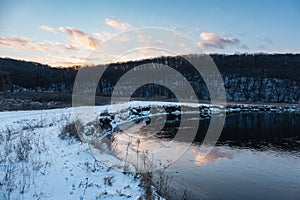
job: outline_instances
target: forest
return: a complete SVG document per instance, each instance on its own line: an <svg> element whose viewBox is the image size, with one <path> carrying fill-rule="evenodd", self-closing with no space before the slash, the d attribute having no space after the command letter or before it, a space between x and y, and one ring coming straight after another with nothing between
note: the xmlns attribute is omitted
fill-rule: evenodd
<svg viewBox="0 0 300 200"><path fill-rule="evenodd" d="M227 99L229 101L255 102L276 103L300 103L300 54L240 54L232 55L212 54L211 57L218 68L224 81ZM12 59L8 58L0 58L0 91L3 93L38 92L57 93L67 93L72 94L73 84L80 66L56 68L38 63ZM88 67L105 67L105 71L98 84L96 96L111 96L114 86L123 75L130 70L139 65L152 63L154 68L156 64L164 64L176 70L187 79L195 91L199 99L204 100L209 100L209 93L202 77L183 56L167 56L135 61L131 61L120 63L113 63L106 66L102 65ZM146 84L134 92L133 97L142 97L157 98L161 97L170 98L175 98L174 94L167 88L159 85L151 84ZM178 77L171 77L163 74L161 82L173 81L171 82L180 86L180 81L174 83L174 80L178 80ZM188 55L190 59L196 60L201 58L202 55ZM127 87L133 86L135 80L128 80ZM118 93L120 97L128 94L123 93ZM136 76L136 81L140 78Z"/></svg>

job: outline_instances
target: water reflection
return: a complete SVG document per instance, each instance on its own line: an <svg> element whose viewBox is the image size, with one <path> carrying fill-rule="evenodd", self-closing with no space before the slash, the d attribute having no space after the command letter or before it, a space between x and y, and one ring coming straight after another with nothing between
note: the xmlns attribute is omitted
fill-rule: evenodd
<svg viewBox="0 0 300 200"><path fill-rule="evenodd" d="M271 148L275 148L282 151L291 151L300 152L300 117L299 113L283 113L261 112L254 113L234 113L227 115L223 129L217 144L222 145L224 144L232 146L251 148L259 150L266 150ZM193 142L201 144L206 134L211 119L203 118L195 115L190 117L190 120L199 120L200 125L196 136ZM166 123L162 132L158 133L160 135L167 135L172 138L175 135L180 122L180 119ZM186 131L187 133L190 127L186 127Z"/></svg>
<svg viewBox="0 0 300 200"><path fill-rule="evenodd" d="M142 121L128 129L130 134L120 133L116 133L116 138L115 142L120 157L126 157L139 168L143 164L139 161L143 158L137 156L137 152L145 152L152 149L156 154L149 155L146 159L162 159L167 156L175 155L176 150L181 151L186 148L188 149L179 159L167 168L166 175L173 177L173 180L170 186L173 189L171 193L171 199L181 199L184 191L188 190L188 199L255 199L259 198L272 199L298 199L300 192L300 116L298 113L261 113L241 113L231 114L226 117L224 128L216 147L206 156L202 156L200 149L201 142L202 142L209 124L209 119L204 119L196 115L190 117L189 120L199 120L200 124L197 135L192 146L183 142L171 140L176 134L180 121L180 116L177 118L168 118L162 130L157 133L153 134L151 127L148 127L146 123ZM130 147L131 157L125 154L128 142L129 140L133 144ZM190 127L183 127L188 134ZM136 143L138 137L140 140L139 145ZM160 120L153 121L160 124ZM158 151L163 147L164 151ZM132 138L136 138L134 142Z"/></svg>
<svg viewBox="0 0 300 200"><path fill-rule="evenodd" d="M188 151L179 159L167 168L166 175L174 178L169 187L173 188L170 199L181 199L184 191L188 191L189 195L187 199L260 199L262 196L265 199L297 199L300 189L300 158L297 154L289 152L285 154L277 154L275 150L262 151L258 151L254 149L225 146L221 145L214 148L208 156L204 157L198 157L199 150L199 146L193 145L190 151Z"/></svg>
<svg viewBox="0 0 300 200"><path fill-rule="evenodd" d="M229 115L226 119L225 125L220 138L220 143L226 143L230 145L236 146L253 148L259 150L266 150L270 148L276 148L283 151L300 151L300 117L299 113L275 113L260 112L256 113L242 113Z"/></svg>
<svg viewBox="0 0 300 200"><path fill-rule="evenodd" d="M143 172L152 171L158 170L169 165L175 161L189 148L190 144L188 143L174 141L164 138L159 138L155 136L142 131L145 126L146 125L142 123L140 123L131 127L126 131L115 134L113 139L112 148L118 158L134 165L137 171Z"/></svg>
<svg viewBox="0 0 300 200"><path fill-rule="evenodd" d="M223 151L219 147L215 147L211 150L209 154L205 156L202 156L200 153L200 148L197 146L192 146L191 151L191 152L195 154L194 159L194 163L197 165L203 165L214 161L220 159L232 159L233 156Z"/></svg>

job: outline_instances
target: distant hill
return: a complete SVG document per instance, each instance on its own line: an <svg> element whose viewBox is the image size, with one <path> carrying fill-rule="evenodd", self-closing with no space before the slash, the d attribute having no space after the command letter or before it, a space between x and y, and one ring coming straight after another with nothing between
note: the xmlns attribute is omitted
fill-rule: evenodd
<svg viewBox="0 0 300 200"><path fill-rule="evenodd" d="M0 58L0 77L2 80L2 86L0 89L4 89L3 86L3 78L4 78L2 74L6 74L8 77L6 81L9 84L20 87L30 89L34 89L38 87L43 88L46 90L50 89L51 85L60 84L64 84L72 86L73 82L74 82L77 71L75 69L65 68L53 68L49 66L34 62L30 62L5 58Z"/></svg>
<svg viewBox="0 0 300 200"><path fill-rule="evenodd" d="M218 67L224 80L228 100L233 101L246 101L250 102L254 101L269 102L273 102L300 103L300 54L260 54L224 55L215 54L211 56ZM78 70L73 68L55 68L37 63L17 60L6 58L0 58L0 90L17 92L22 90L39 91L72 92L73 84ZM104 96L110 96L117 81L123 75L129 70L139 65L149 63L156 63L165 64L177 70L187 78L195 90L200 99L209 100L209 95L207 88L200 75L196 73L188 62L181 57L163 57L120 63L111 64L106 70L98 85L97 94ZM170 98L174 97L173 93L166 88L156 85L148 85L135 92L134 96L141 97L155 97L164 96ZM191 55L191 59L198 59L200 55ZM135 80L129 80L128 87ZM163 81L168 81L169 76L166 76Z"/></svg>

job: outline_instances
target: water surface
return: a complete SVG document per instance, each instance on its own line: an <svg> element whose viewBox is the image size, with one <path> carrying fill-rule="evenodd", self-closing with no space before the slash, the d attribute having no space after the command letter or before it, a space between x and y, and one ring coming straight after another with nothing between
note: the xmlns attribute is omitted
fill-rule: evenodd
<svg viewBox="0 0 300 200"><path fill-rule="evenodd" d="M164 175L172 177L172 181L168 185L171 199L182 199L185 193L189 199L298 199L300 195L300 117L299 113L251 112L248 113L235 113L227 115L224 128L217 144L207 156L203 156L200 152L201 143L205 135L210 121L209 117L201 117L197 115L190 116L187 120L199 120L200 125L196 136L192 145L174 141L169 143L175 136L180 124L180 116L168 116L167 121L162 130L153 135L152 130L142 120L131 128L131 132L136 136L147 136L147 140L141 142L131 148L140 151L147 149L155 149L163 145L168 147L158 154L162 156L173 154L175 149L186 150L182 156L166 168ZM158 119L152 119L153 123L160 123L159 117ZM188 133L191 127L182 127ZM133 157L133 160L138 160L138 157Z"/></svg>

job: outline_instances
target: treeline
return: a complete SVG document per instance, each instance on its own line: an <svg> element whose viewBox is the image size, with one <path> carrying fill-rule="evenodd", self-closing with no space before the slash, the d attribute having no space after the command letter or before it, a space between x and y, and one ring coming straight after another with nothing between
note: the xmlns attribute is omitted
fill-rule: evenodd
<svg viewBox="0 0 300 200"><path fill-rule="evenodd" d="M23 91L67 91L71 92L73 85L77 72L77 70L73 68L53 68L49 66L34 62L30 62L5 58L0 58L0 90L5 91L10 91L14 92Z"/></svg>
<svg viewBox="0 0 300 200"><path fill-rule="evenodd" d="M221 73L225 86L228 101L253 101L287 103L300 103L300 54L251 54L229 55L220 55L216 54L211 56ZM71 93L78 68L55 68L37 63L13 60L13 59L2 58L0 61L0 90L8 92L29 91L66 92ZM97 95L104 96L109 96L111 95L115 85L124 74L137 66L151 63L150 67L157 68L157 64L163 64L171 67L175 69L187 79L194 89L199 99L209 100L209 94L207 87L202 78L187 60L182 57L179 56L175 57L162 57L137 61L131 61L123 63L118 63L110 64L103 75L98 84ZM158 85L148 84L136 90L133 96L140 97L161 97L174 98L174 94L167 88ZM171 77L171 75L164 74L161 78L161 83L166 83L171 82L179 88L181 87L180 77ZM126 82L126 87L134 87L134 83L141 77L136 77ZM189 59L197 61L202 59L201 55L189 55ZM128 95L125 87L124 91L119 93L120 96ZM215 74L209 74L213 78ZM100 68L105 66L96 66Z"/></svg>

